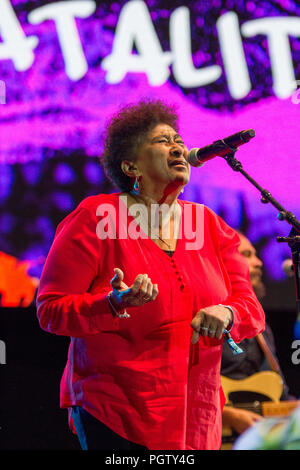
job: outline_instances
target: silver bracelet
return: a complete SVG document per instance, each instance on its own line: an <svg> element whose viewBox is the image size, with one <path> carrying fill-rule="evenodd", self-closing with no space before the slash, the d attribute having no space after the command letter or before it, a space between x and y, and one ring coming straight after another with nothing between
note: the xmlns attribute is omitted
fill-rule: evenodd
<svg viewBox="0 0 300 470"><path fill-rule="evenodd" d="M110 299L110 297L112 293L112 291L111 290L107 296L107 299L111 308L115 314L118 318L130 318L130 314L127 313L126 309L124 309L124 313L120 314L122 313L117 312L117 311L113 305Z"/></svg>

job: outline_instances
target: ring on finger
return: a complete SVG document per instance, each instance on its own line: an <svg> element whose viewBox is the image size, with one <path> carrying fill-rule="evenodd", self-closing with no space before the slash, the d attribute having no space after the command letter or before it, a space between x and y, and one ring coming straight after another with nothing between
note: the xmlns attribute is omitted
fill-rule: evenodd
<svg viewBox="0 0 300 470"><path fill-rule="evenodd" d="M200 329L205 331L209 331L209 328L207 327L202 327L201 325Z"/></svg>

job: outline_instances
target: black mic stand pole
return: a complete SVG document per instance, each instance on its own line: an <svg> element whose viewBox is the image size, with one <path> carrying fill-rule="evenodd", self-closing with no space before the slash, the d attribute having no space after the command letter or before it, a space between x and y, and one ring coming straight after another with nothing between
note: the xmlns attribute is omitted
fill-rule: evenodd
<svg viewBox="0 0 300 470"><path fill-rule="evenodd" d="M291 231L288 237L276 237L278 242L283 242L287 243L291 249L296 290L296 298L297 318L295 326L294 335L300 339L300 221L295 216L295 215L283 208L273 197L268 190L264 189L248 174L243 170L242 165L235 157L235 154L238 148L232 148L223 142L223 143L228 149L228 153L222 156L233 170L239 172L253 185L261 192L261 202L265 204L270 202L275 208L279 210L278 219L282 221L284 220L288 222L292 227Z"/></svg>

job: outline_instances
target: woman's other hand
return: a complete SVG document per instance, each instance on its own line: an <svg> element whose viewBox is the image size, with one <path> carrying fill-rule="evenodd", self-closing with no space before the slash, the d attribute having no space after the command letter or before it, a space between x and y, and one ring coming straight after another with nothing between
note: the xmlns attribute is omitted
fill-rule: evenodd
<svg viewBox="0 0 300 470"><path fill-rule="evenodd" d="M199 310L191 322L191 326L194 331L191 341L193 344L197 343L200 335L204 336L208 336L211 338L221 339L223 332L233 320L232 313L229 308L219 305L211 306Z"/></svg>
<svg viewBox="0 0 300 470"><path fill-rule="evenodd" d="M122 270L118 268L114 268L115 275L110 282L113 289L110 299L117 311L133 306L140 306L151 301L155 300L158 294L158 288L157 284L153 284L147 274L141 274L137 275L132 285L129 287L123 282L124 274Z"/></svg>

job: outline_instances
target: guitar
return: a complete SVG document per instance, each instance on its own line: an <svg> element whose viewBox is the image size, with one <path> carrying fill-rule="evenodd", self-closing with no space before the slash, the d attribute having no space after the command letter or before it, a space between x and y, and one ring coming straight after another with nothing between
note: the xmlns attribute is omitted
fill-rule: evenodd
<svg viewBox="0 0 300 470"><path fill-rule="evenodd" d="M234 407L255 412L265 417L281 417L289 415L300 403L300 401L280 401L283 389L283 382L281 377L278 373L271 371L263 371L241 380L236 380L230 379L221 375L221 383L226 399L226 404ZM222 435L222 445L221 449L230 449L237 435L230 427L223 426ZM246 396L246 401L243 400L243 395ZM249 399L250 395L251 401Z"/></svg>

